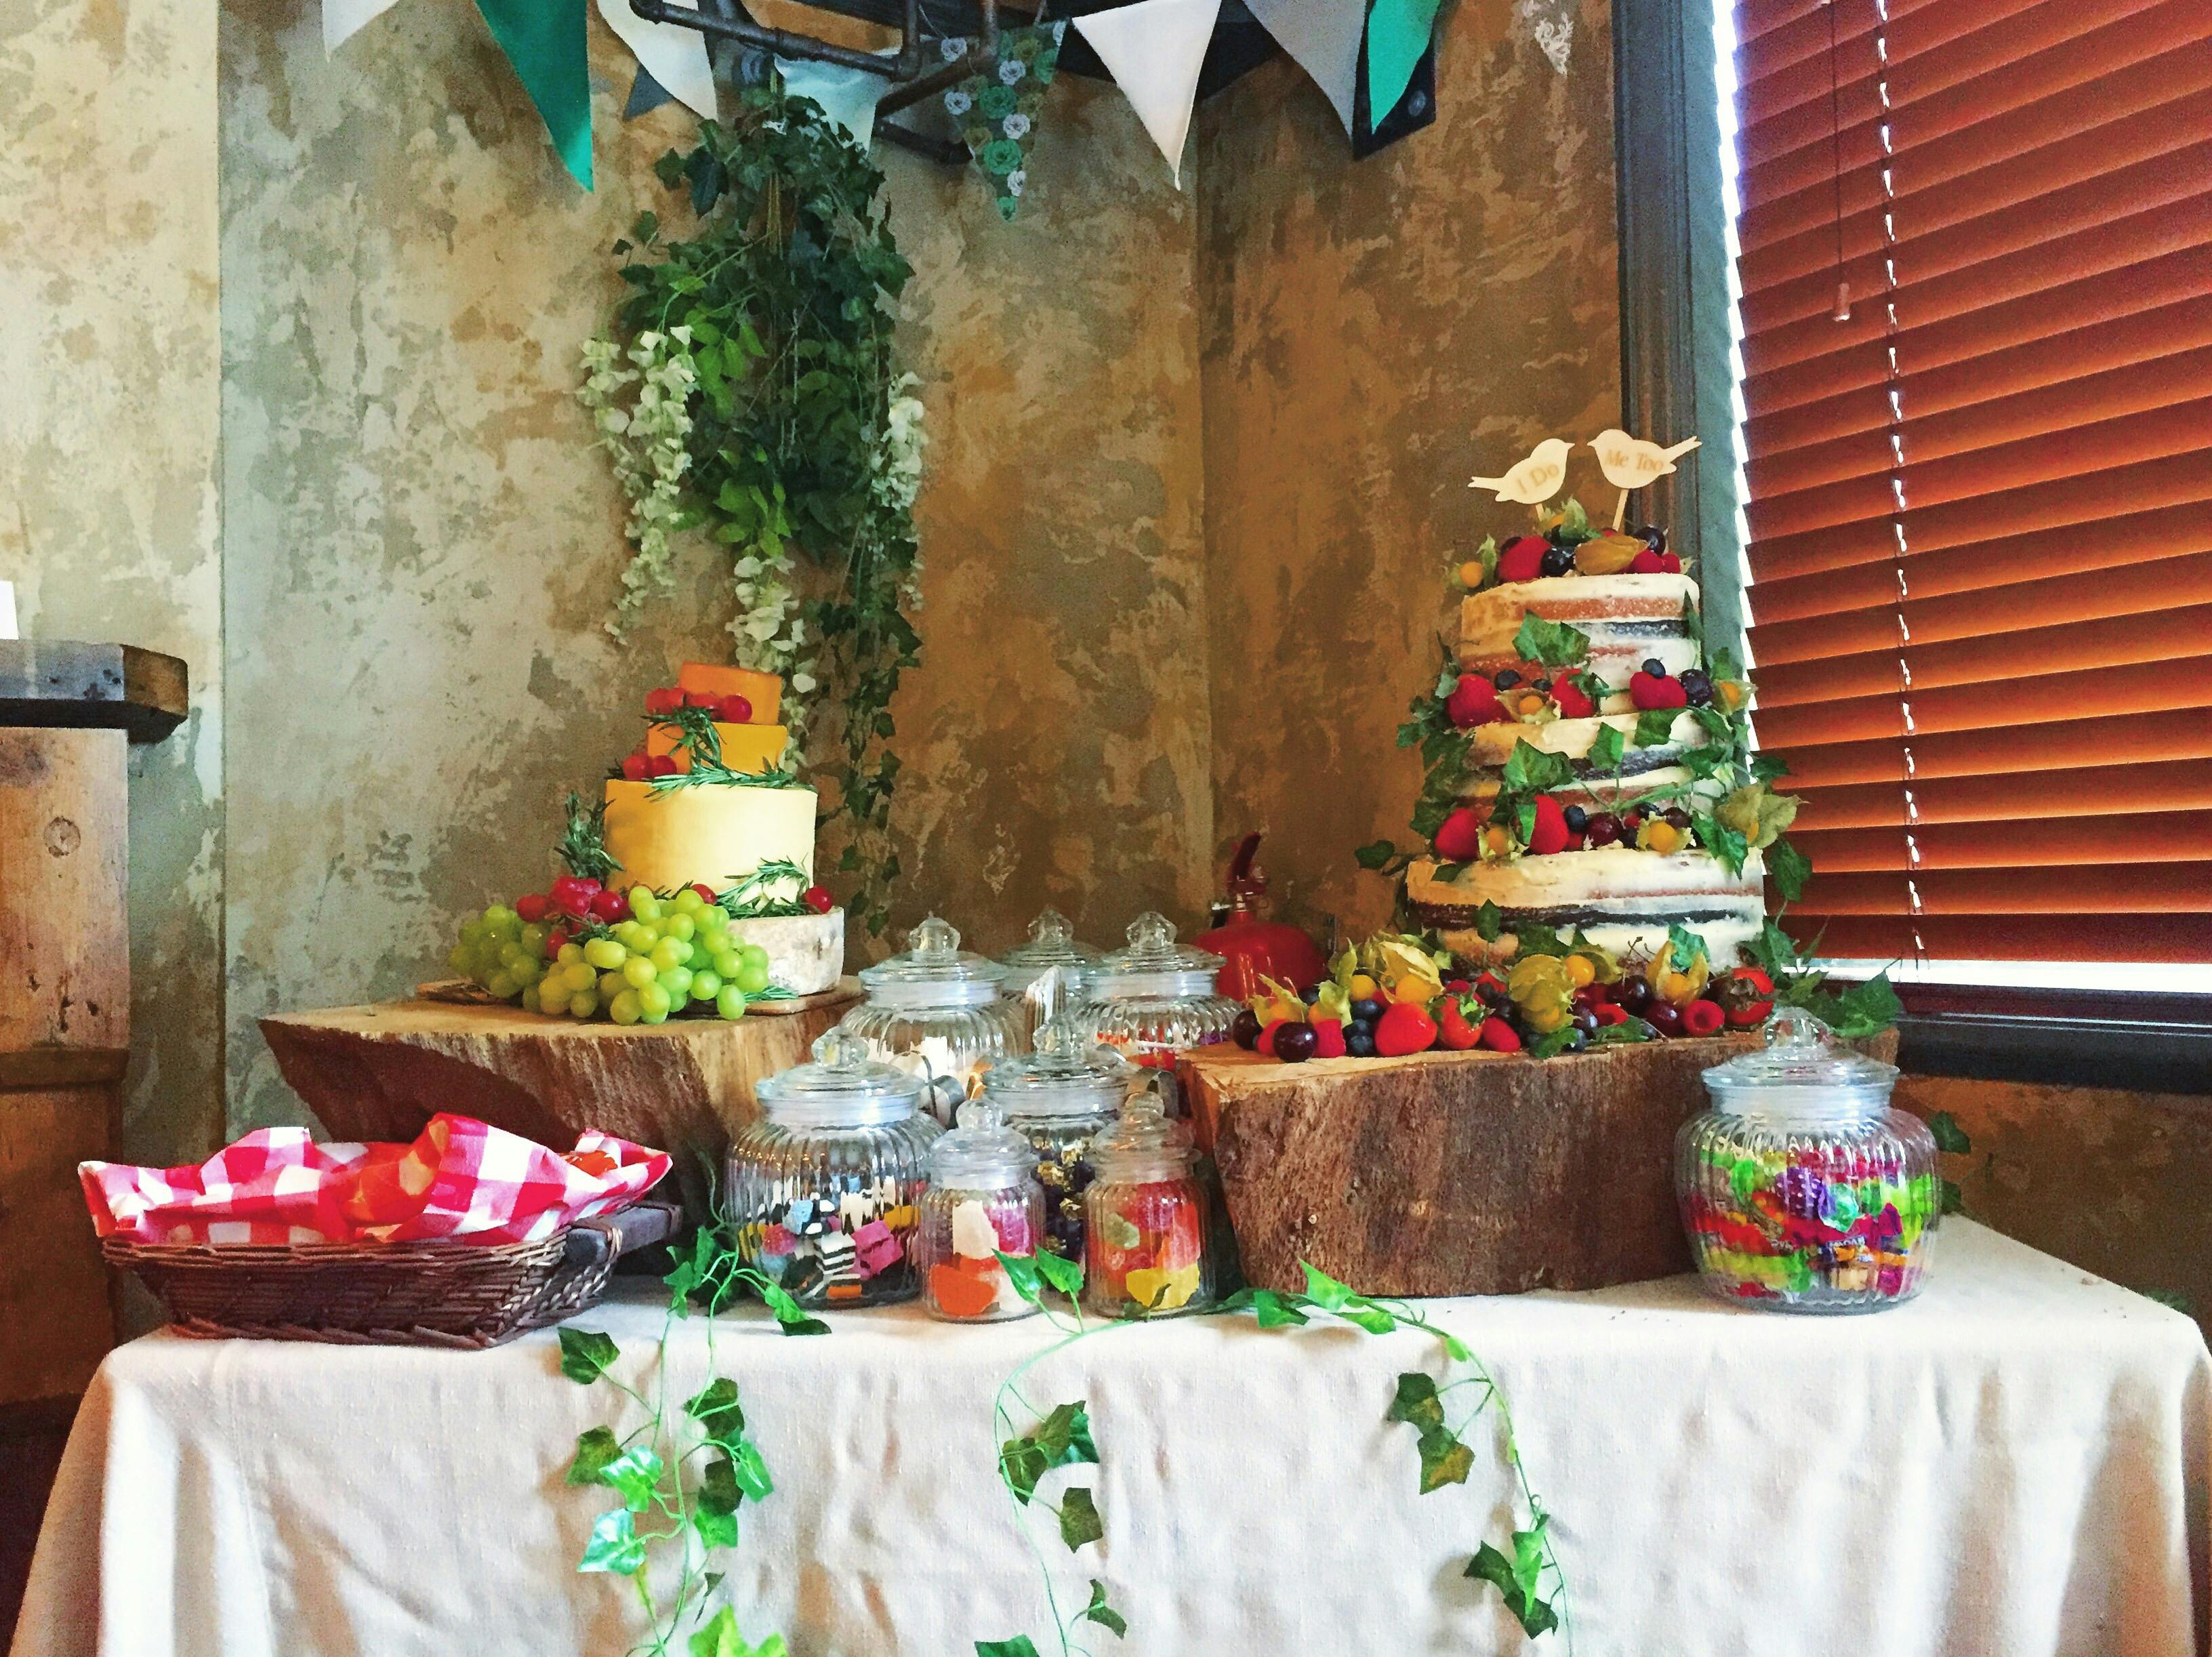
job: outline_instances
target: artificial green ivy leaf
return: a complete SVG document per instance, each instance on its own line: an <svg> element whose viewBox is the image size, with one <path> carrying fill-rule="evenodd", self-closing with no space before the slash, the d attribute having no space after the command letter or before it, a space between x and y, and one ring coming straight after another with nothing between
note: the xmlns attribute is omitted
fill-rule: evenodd
<svg viewBox="0 0 2212 1657"><path fill-rule="evenodd" d="M562 1354L560 1363L562 1373L576 1383L587 1385L592 1382L620 1356L616 1342L602 1332L562 1327L556 1331Z"/></svg>
<svg viewBox="0 0 2212 1657"><path fill-rule="evenodd" d="M1563 958L1572 952L1571 945L1553 928L1534 922L1522 922L1516 925L1516 954L1521 956L1539 956Z"/></svg>
<svg viewBox="0 0 2212 1657"><path fill-rule="evenodd" d="M1535 818L1535 809L1532 801L1522 801L1516 808L1516 818L1519 841L1524 847L1532 841Z"/></svg>
<svg viewBox="0 0 2212 1657"><path fill-rule="evenodd" d="M1353 1298L1353 1291L1346 1284L1324 1273L1310 1263L1302 1260L1300 1264L1307 1283L1306 1296L1311 1302L1324 1311L1337 1312Z"/></svg>
<svg viewBox="0 0 2212 1657"><path fill-rule="evenodd" d="M1595 770L1607 771L1617 769L1623 762L1626 743L1624 733L1616 726L1607 723L1601 726L1588 750L1587 758L1589 764Z"/></svg>
<svg viewBox="0 0 2212 1657"><path fill-rule="evenodd" d="M1698 813L1692 818L1699 843L1733 876L1741 873L1750 848L1745 835L1708 813Z"/></svg>
<svg viewBox="0 0 2212 1657"><path fill-rule="evenodd" d="M1389 1421L1413 1424L1424 1432L1443 1428L1444 1417L1435 1379L1421 1372L1403 1372L1397 1376L1395 1395L1386 1417Z"/></svg>
<svg viewBox="0 0 2212 1657"><path fill-rule="evenodd" d="M1431 1493L1446 1484L1465 1483L1473 1468L1473 1453L1458 1437L1441 1426L1423 1429L1419 1444L1421 1471L1419 1486L1421 1494Z"/></svg>
<svg viewBox="0 0 2212 1657"><path fill-rule="evenodd" d="M1475 929L1479 938L1486 942L1496 942L1503 932L1503 913L1494 901L1486 899L1476 913Z"/></svg>
<svg viewBox="0 0 2212 1657"><path fill-rule="evenodd" d="M1556 1629L1559 1624L1554 1606L1534 1594L1533 1587L1524 1589L1516 1575L1515 1563L1492 1545L1484 1543L1463 1573L1470 1579L1489 1581L1498 1587L1508 1608L1528 1636L1534 1637ZM1524 1533L1514 1533L1517 1554L1521 1537Z"/></svg>
<svg viewBox="0 0 2212 1657"><path fill-rule="evenodd" d="M764 1460L757 1446L749 1440L740 1440L730 1458L735 1483L745 1496L757 1502L763 1499L774 1491L773 1481Z"/></svg>
<svg viewBox="0 0 2212 1657"><path fill-rule="evenodd" d="M705 1428L711 1441L732 1439L744 1431L745 1420L736 1381L727 1377L716 1377L707 1387L685 1402L684 1411Z"/></svg>
<svg viewBox="0 0 2212 1657"><path fill-rule="evenodd" d="M708 1548L733 1548L738 1545L740 1535L739 1523L735 1510L719 1514L702 1507L694 1507L691 1515L693 1527L702 1546Z"/></svg>
<svg viewBox="0 0 2212 1657"><path fill-rule="evenodd" d="M830 1332L828 1325L807 1314L797 1300L781 1286L757 1272L750 1272L747 1276L777 1320L781 1332L788 1336L824 1335Z"/></svg>
<svg viewBox="0 0 2212 1657"><path fill-rule="evenodd" d="M1964 1209L1963 1188L1955 1181L1944 1177L1939 1182L1939 1211L1944 1214L1960 1213Z"/></svg>
<svg viewBox="0 0 2212 1657"><path fill-rule="evenodd" d="M1885 972L1829 997L1825 1006L1815 1008L1837 1037L1845 1040L1860 1040L1892 1027L1904 1010Z"/></svg>
<svg viewBox="0 0 2212 1657"><path fill-rule="evenodd" d="M1686 974L1692 973L1698 960L1710 960L1705 942L1701 935L1677 922L1669 926L1668 934L1670 963L1674 970Z"/></svg>
<svg viewBox="0 0 2212 1657"><path fill-rule="evenodd" d="M1026 1506L1033 1498L1036 1484L1049 1467L1043 1452L1029 1438L1018 1438L1004 1441L1000 1449L1000 1476L1019 1503Z"/></svg>
<svg viewBox="0 0 2212 1657"><path fill-rule="evenodd" d="M1971 1138L1960 1126L1954 1114L1948 1111L1938 1111L1927 1119L1927 1123L1938 1150L1947 1154L1969 1154L1972 1149Z"/></svg>
<svg viewBox="0 0 2212 1657"><path fill-rule="evenodd" d="M690 1657L788 1657L787 1645L781 1634L773 1634L757 1645L747 1642L740 1630L732 1608L726 1605L720 1608L715 1617L689 1638Z"/></svg>
<svg viewBox="0 0 2212 1657"><path fill-rule="evenodd" d="M1638 714L1632 738L1634 746L1644 748L1662 745L1669 742L1674 724L1682 710L1670 708L1646 709Z"/></svg>
<svg viewBox="0 0 2212 1657"><path fill-rule="evenodd" d="M633 1514L626 1506L603 1513L597 1520L577 1569L580 1573L599 1572L626 1575L634 1575L645 1565L646 1544L635 1534Z"/></svg>
<svg viewBox="0 0 2212 1657"><path fill-rule="evenodd" d="M1091 1490L1086 1487L1073 1487L1063 1492L1059 1512L1059 1523L1062 1540L1070 1551L1077 1551L1085 1545L1102 1539L1104 1534L1103 1521L1096 1508Z"/></svg>
<svg viewBox="0 0 2212 1657"><path fill-rule="evenodd" d="M1524 738L1517 742L1502 772L1502 787L1508 792L1517 795L1562 787L1574 780L1571 764L1564 756L1539 749Z"/></svg>
<svg viewBox="0 0 2212 1657"><path fill-rule="evenodd" d="M1034 1440L1048 1458L1049 1466L1057 1466L1079 1463L1097 1463L1099 1459L1092 1437L1085 1400L1057 1405L1038 1424L1033 1434Z"/></svg>
<svg viewBox="0 0 2212 1657"><path fill-rule="evenodd" d="M1754 780L1771 784L1790 774L1790 768L1786 762L1777 755L1762 752L1751 756L1750 768Z"/></svg>
<svg viewBox="0 0 2212 1657"><path fill-rule="evenodd" d="M1100 1581L1094 1579L1091 1582L1091 1596L1089 1604L1078 1616L1077 1620L1088 1620L1107 1629L1117 1637L1126 1636L1127 1620L1109 1605L1105 1587Z"/></svg>
<svg viewBox="0 0 2212 1657"><path fill-rule="evenodd" d="M1250 1305L1260 1327L1267 1328L1307 1325L1310 1320L1292 1302L1273 1290L1250 1290Z"/></svg>
<svg viewBox="0 0 2212 1657"><path fill-rule="evenodd" d="M1794 902L1800 897L1812 873L1812 864L1787 837L1776 841L1765 854L1765 867L1785 902Z"/></svg>
<svg viewBox="0 0 2212 1657"><path fill-rule="evenodd" d="M1036 1648L1028 1636L1018 1635L1008 1640L989 1642L979 1641L974 1643L976 1657L1040 1657Z"/></svg>
<svg viewBox="0 0 2212 1657"><path fill-rule="evenodd" d="M1079 1295L1084 1283L1085 1269L1080 1262L1041 1251L1034 1258L1037 1272L1054 1289L1073 1299Z"/></svg>
<svg viewBox="0 0 2212 1657"><path fill-rule="evenodd" d="M1360 1297L1356 1296L1338 1311L1338 1315L1370 1333L1388 1334L1397 1326L1397 1320L1390 1312Z"/></svg>
<svg viewBox="0 0 2212 1657"><path fill-rule="evenodd" d="M1037 1255L1013 1255L994 1251L998 1260L1005 1272L1011 1285L1023 1300L1033 1305L1041 1303L1040 1272Z"/></svg>
<svg viewBox="0 0 2212 1657"><path fill-rule="evenodd" d="M1370 871L1379 871L1386 867L1398 853L1394 842L1386 837L1357 847L1354 857L1359 867Z"/></svg>
<svg viewBox="0 0 2212 1657"><path fill-rule="evenodd" d="M600 1472L622 1454L622 1447L611 1429L603 1425L592 1428L578 1436L576 1453L564 1478L567 1484L574 1486L599 1483Z"/></svg>
<svg viewBox="0 0 2212 1657"><path fill-rule="evenodd" d="M1529 1045L1527 1051L1533 1059L1541 1059L1552 1058L1565 1051L1572 1041L1575 1033L1573 1025L1568 1025L1546 1034Z"/></svg>
<svg viewBox="0 0 2212 1657"><path fill-rule="evenodd" d="M1559 519L1552 533L1563 543L1576 544L1596 537L1600 531L1592 529L1585 510L1577 498L1570 497L1560 510Z"/></svg>
<svg viewBox="0 0 2212 1657"><path fill-rule="evenodd" d="M1522 660L1536 662L1551 668L1567 667L1588 659L1589 636L1568 624L1546 620L1533 611L1526 611L1512 646Z"/></svg>
<svg viewBox="0 0 2212 1657"><path fill-rule="evenodd" d="M651 1508L664 1470L664 1462L649 1445L639 1444L627 1448L598 1470L597 1482L617 1491L631 1512L642 1513Z"/></svg>
<svg viewBox="0 0 2212 1657"><path fill-rule="evenodd" d="M1631 1018L1616 1024L1601 1026L1588 1036L1589 1045L1595 1047L1640 1043L1653 1039L1654 1034L1651 1029L1640 1019Z"/></svg>
<svg viewBox="0 0 2212 1657"><path fill-rule="evenodd" d="M1703 657L1705 639L1701 615L1694 600L1686 596L1682 604L1681 620L1685 633Z"/></svg>

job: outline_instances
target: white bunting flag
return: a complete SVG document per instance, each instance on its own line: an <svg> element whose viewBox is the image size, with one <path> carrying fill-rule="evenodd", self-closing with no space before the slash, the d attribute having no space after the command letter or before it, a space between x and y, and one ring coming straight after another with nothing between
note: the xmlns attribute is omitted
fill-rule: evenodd
<svg viewBox="0 0 2212 1657"><path fill-rule="evenodd" d="M818 104L833 124L843 130L863 149L871 148L878 105L890 86L886 77L845 65L779 58L775 61L787 94L811 98ZM888 58L896 55L895 48L878 54Z"/></svg>
<svg viewBox="0 0 2212 1657"><path fill-rule="evenodd" d="M1366 9L1356 0L1246 0L1247 6L1268 33L1315 82L1335 111L1348 136L1352 133L1360 45Z"/></svg>
<svg viewBox="0 0 2212 1657"><path fill-rule="evenodd" d="M597 0L599 15L659 86L704 118L716 118L718 112L714 86L704 35L698 31L671 24L651 22L635 15L626 0ZM672 0L673 3L696 10L697 0Z"/></svg>
<svg viewBox="0 0 2212 1657"><path fill-rule="evenodd" d="M335 52L344 41L394 4L396 0L324 0L322 9L323 29L326 52Z"/></svg>
<svg viewBox="0 0 2212 1657"><path fill-rule="evenodd" d="M1078 16L1072 20L1115 79L1145 127L1170 162L1176 187L1180 190L1180 161L1189 127L1200 70L1222 0L1136 0L1138 3Z"/></svg>

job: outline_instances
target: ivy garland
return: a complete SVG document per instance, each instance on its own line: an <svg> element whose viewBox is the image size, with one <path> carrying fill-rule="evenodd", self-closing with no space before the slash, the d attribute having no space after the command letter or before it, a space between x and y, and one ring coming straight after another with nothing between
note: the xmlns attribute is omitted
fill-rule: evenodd
<svg viewBox="0 0 2212 1657"><path fill-rule="evenodd" d="M611 628L618 635L651 598L672 590L676 537L696 531L727 550L738 613L731 626L737 663L785 678L794 729L806 730L817 691L834 705L836 803L828 821L845 824L838 868L860 877L852 911L872 935L887 925L886 891L900 871L888 842L888 815L899 768L890 705L903 671L918 665L919 555L912 515L922 460L921 407L894 357L892 307L910 276L880 203L881 171L814 103L770 87L749 89L734 125L704 122L695 149L665 154L655 168L664 185L684 191L696 226L688 239L665 236L658 215L646 211L614 249L629 290L606 332L585 346L582 391L631 509L626 533L634 546Z"/></svg>

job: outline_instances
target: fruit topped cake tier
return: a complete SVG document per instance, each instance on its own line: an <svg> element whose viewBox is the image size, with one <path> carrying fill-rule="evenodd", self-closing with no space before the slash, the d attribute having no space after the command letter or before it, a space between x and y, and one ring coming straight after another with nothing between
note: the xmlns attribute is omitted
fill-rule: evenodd
<svg viewBox="0 0 2212 1657"><path fill-rule="evenodd" d="M1797 805L1768 789L1781 768L1749 751L1750 684L1730 652L1705 648L1694 584L1658 529L1599 531L1573 502L1540 513L1534 532L1487 542L1455 569L1460 631L1433 689L1415 699L1400 744L1421 748L1428 774L1413 819L1427 853L1401 855L1385 844L1362 853L1369 865L1403 870L1406 916L1475 967L1583 944L1636 969L1672 950L1728 966L1763 934L1766 877L1793 894L1804 865L1779 838Z"/></svg>

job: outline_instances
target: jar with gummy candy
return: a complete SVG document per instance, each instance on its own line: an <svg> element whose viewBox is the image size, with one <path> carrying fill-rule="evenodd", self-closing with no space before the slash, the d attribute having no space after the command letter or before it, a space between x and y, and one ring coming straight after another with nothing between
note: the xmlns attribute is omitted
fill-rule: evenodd
<svg viewBox="0 0 2212 1657"><path fill-rule="evenodd" d="M725 1203L739 1255L810 1308L878 1306L913 1297L919 1285L908 1250L928 1179L928 1150L943 1130L919 1110L929 1089L927 1079L870 1059L864 1041L839 1027L814 1042L813 1060L762 1081L757 1091L764 1115L735 1137L729 1156Z"/></svg>
<svg viewBox="0 0 2212 1657"><path fill-rule="evenodd" d="M1821 1022L1802 1009L1784 1008L1767 1024L1765 1050L1740 1056L1703 1073L1713 1108L1685 1125L1677 1143L1677 1192L1693 1256L1705 1286L1723 1297L1790 1312L1833 1313L1878 1309L1911 1298L1922 1285L1941 1209L1934 1137L1920 1120L1887 1106L1897 1069L1834 1045Z"/></svg>
<svg viewBox="0 0 2212 1657"><path fill-rule="evenodd" d="M1007 1127L997 1104L981 1097L960 1106L957 1127L937 1139L931 1151L931 1187L922 1198L914 1253L926 1310L949 1321L992 1322L1025 1316L1037 1308L1017 1293L998 1254L1020 1258L1035 1254L1043 1234L1043 1193L1031 1176L1033 1154L1027 1137Z"/></svg>
<svg viewBox="0 0 2212 1657"><path fill-rule="evenodd" d="M1093 1137L1112 1123L1139 1074L1115 1050L1093 1042L1072 1017L1053 1018L1036 1031L1034 1055L995 1062L983 1078L987 1096L1004 1110L1008 1126L1022 1134L1032 1149L1034 1176L1045 1202L1045 1248L1078 1262L1084 1259L1084 1199L1094 1175L1089 1149Z"/></svg>
<svg viewBox="0 0 2212 1657"><path fill-rule="evenodd" d="M1130 1096L1115 1123L1100 1132L1090 1147L1094 1177L1085 1193L1085 1276L1082 1302L1089 1312L1119 1318L1169 1315L1205 1308L1212 1299L1206 1276L1206 1194L1194 1171L1194 1156L1188 1129L1165 1118L1158 1094L1148 1088Z"/></svg>

